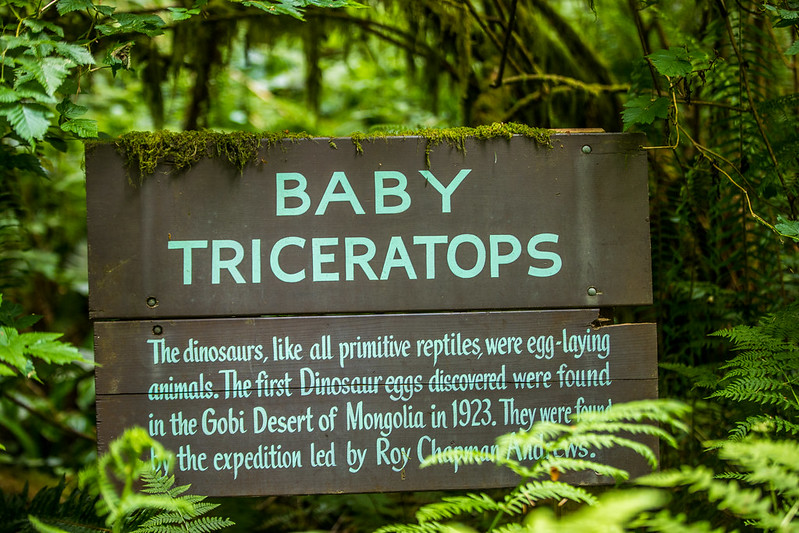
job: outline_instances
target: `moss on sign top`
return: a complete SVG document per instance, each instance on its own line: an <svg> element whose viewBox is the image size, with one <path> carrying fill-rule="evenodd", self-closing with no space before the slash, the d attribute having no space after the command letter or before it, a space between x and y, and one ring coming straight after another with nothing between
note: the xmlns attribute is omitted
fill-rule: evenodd
<svg viewBox="0 0 799 533"><path fill-rule="evenodd" d="M176 171L185 170L204 158L223 158L241 172L248 163L257 161L259 149L264 145L268 147L283 141L314 138L307 133L269 132L255 133L241 132L225 133L201 131L173 132L167 131L152 132L133 132L119 137L114 144L123 154L129 168L138 169L139 181L154 173L159 164L168 164ZM363 143L400 136L417 136L426 139L426 162L429 167L429 155L435 146L445 143L464 152L466 138L485 139L504 138L509 139L514 135L520 135L546 146L551 146L550 131L514 123L496 123L473 128L461 127L438 129L423 129L371 134L355 133L351 135L353 145L357 153L363 153ZM329 145L335 149L336 145L331 138Z"/></svg>

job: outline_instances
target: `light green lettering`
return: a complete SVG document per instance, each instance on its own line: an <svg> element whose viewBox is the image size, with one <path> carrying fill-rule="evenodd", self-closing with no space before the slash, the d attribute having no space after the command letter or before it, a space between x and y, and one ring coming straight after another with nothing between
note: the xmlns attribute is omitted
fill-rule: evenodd
<svg viewBox="0 0 799 533"><path fill-rule="evenodd" d="M171 241L168 241L168 249L183 249L183 284L188 285L192 284L192 249L202 249L207 248L208 242L207 240L189 240Z"/></svg>
<svg viewBox="0 0 799 533"><path fill-rule="evenodd" d="M471 169L461 169L458 173L445 188L442 184L430 171L424 170L419 171L425 178L442 196L442 213L451 213L451 196L464 179L471 171Z"/></svg>
<svg viewBox="0 0 799 533"><path fill-rule="evenodd" d="M294 236L290 236L282 238L276 242L271 251L270 256L270 267L275 276L281 281L289 283L294 283L302 281L305 277L305 268L295 273L286 273L279 264L279 256L283 249L288 246L296 246L303 249L305 244L305 239Z"/></svg>
<svg viewBox="0 0 799 533"><path fill-rule="evenodd" d="M329 203L334 202L349 202L356 214L366 214L349 182L344 172L339 171L334 172L314 215L324 215ZM336 187L341 184L342 192L336 192Z"/></svg>
<svg viewBox="0 0 799 533"><path fill-rule="evenodd" d="M406 248L400 236L392 236L388 248L380 279L384 280L388 279L391 269L397 267L405 268L407 274L410 280L418 279Z"/></svg>
<svg viewBox="0 0 799 533"><path fill-rule="evenodd" d="M354 275L355 265L359 266L366 275L369 280L377 280L378 278L369 264L369 261L374 258L376 251L376 247L373 241L365 237L347 237L345 240L345 276L347 281L354 281ZM355 246L362 246L366 248L365 253L357 255L355 253Z"/></svg>
<svg viewBox="0 0 799 533"><path fill-rule="evenodd" d="M478 275L485 266L486 254L485 246L479 238L472 234L462 234L453 238L448 248L447 255L447 259L448 265L453 274L461 278L472 278ZM474 245L476 252L476 257L474 266L469 269L465 269L460 266L457 261L457 249L463 243L468 243Z"/></svg>
<svg viewBox="0 0 799 533"><path fill-rule="evenodd" d="M558 243L559 235L550 233L542 233L532 237L528 242L527 249L528 255L533 259L547 260L553 262L550 266L545 268L530 266L528 270L528 275L535 277L549 277L553 276L559 272L562 266L562 259L556 252L542 251L537 249L537 245L543 242Z"/></svg>
<svg viewBox="0 0 799 533"><path fill-rule="evenodd" d="M414 236L413 243L417 245L421 244L425 246L426 270L426 279L435 279L435 244L445 244L448 240L447 236Z"/></svg>
<svg viewBox="0 0 799 533"><path fill-rule="evenodd" d="M238 242L234 240L212 240L212 251L211 280L212 284L219 284L221 271L223 269L228 270L236 283L247 283L238 270L237 266L244 257L244 253L242 245ZM231 258L222 260L221 254L222 249L232 249L235 255Z"/></svg>
<svg viewBox="0 0 799 533"><path fill-rule="evenodd" d="M339 281L339 273L335 272L322 272L322 264L335 262L335 253L322 253L322 246L334 246L338 245L338 238L331 237L329 238L316 238L312 239L312 254L313 276L313 281Z"/></svg>
<svg viewBox="0 0 799 533"><path fill-rule="evenodd" d="M499 266L505 264L510 264L520 257L522 248L519 240L514 235L495 235L491 234L489 243L491 278L499 277ZM511 244L511 248L510 252L506 254L501 254L499 249L501 243Z"/></svg>
<svg viewBox="0 0 799 533"><path fill-rule="evenodd" d="M375 187L375 214L394 214L403 212L407 210L411 203L410 195L406 192L407 182L407 178L403 173L396 171L375 171L374 175ZM385 197L392 196L400 199L399 205L385 206ZM392 179L398 183L392 187L386 187L385 182Z"/></svg>
<svg viewBox="0 0 799 533"><path fill-rule="evenodd" d="M300 215L306 212L310 205L310 196L305 192L307 185L307 180L301 173L291 172L286 173L276 173L276 216L293 216ZM299 205L294 207L286 207L286 198L296 198L300 200ZM297 183L295 187L287 189L285 184L289 181L293 181Z"/></svg>

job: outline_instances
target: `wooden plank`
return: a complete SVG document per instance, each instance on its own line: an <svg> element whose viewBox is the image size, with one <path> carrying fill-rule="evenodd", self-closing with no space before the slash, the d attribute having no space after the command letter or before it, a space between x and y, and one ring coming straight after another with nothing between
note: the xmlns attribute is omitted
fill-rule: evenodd
<svg viewBox="0 0 799 533"><path fill-rule="evenodd" d="M657 396L655 324L633 324L593 327L599 311L589 310L430 314L203 319L96 322L98 438L101 450L128 426L139 424L179 455L173 469L180 483L192 483L195 490L209 495L258 495L482 488L512 485L519 480L493 465L441 465L419 472L419 457L457 445L489 449L497 435L526 428L543 417L568 422L572 414L585 408L603 409L614 403ZM573 455L616 463L639 474L645 465L629 455L589 450L570 450ZM589 474L573 480L582 483L608 482ZM528 450L530 459L541 451Z"/></svg>
<svg viewBox="0 0 799 533"><path fill-rule="evenodd" d="M427 165L424 138L402 137L363 143L363 154L356 153L349 139L336 139L336 150L324 139L293 141L262 149L259 163L246 168L242 175L217 160L203 160L184 175L172 176L160 169L140 186L129 185L122 159L109 144L87 149L90 313L93 318L140 318L319 313L585 307L650 304L651 293L646 157L639 134L554 134L552 148L542 147L525 138L466 141L463 151L445 144L434 147Z"/></svg>

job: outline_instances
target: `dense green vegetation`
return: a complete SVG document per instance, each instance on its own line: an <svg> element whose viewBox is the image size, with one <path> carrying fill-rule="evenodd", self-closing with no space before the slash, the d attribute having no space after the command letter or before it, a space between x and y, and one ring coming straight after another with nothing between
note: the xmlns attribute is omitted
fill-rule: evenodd
<svg viewBox="0 0 799 533"><path fill-rule="evenodd" d="M67 498L78 520L114 531L139 527L152 517L152 507L204 520L201 500L182 500L168 478L148 477L155 501L129 488L117 493L102 470L86 470L82 489L73 484L78 472L96 463L91 325L87 317L85 201L81 140L118 136L136 130L238 132L241 139L301 134L333 136L512 122L537 127L645 131L649 143L651 220L655 307L616 310L619 320L655 320L659 324L660 394L692 406L681 432L677 409L649 407L673 433L674 447L662 450L665 472L640 481L642 486L597 496L519 489L531 503L554 498L555 506L539 505L532 515L502 494L457 498L447 508L436 494L364 495L228 500L216 512L237 522L242 530L370 530L392 523L419 522L396 529L439 530L457 517L461 528L529 527L558 531L640 527L661 531L683 520L697 531L750 527L784 531L799 529L797 414L799 339L796 332L799 136L799 3L792 0L415 0L315 0L179 1L5 0L0 7L0 250L0 444L0 530L19 530L28 513L57 518L57 500ZM152 444L134 434L118 446L115 460L128 455L130 468L117 473L150 475L126 451ZM557 505L561 497L595 504L575 510ZM95 495L104 496L95 513Z"/></svg>

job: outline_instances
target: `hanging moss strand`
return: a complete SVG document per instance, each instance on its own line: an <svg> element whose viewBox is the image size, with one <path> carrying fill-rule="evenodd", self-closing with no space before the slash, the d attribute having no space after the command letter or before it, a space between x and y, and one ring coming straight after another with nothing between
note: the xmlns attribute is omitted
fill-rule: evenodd
<svg viewBox="0 0 799 533"><path fill-rule="evenodd" d="M122 136L115 141L115 145L125 159L128 168L138 171L138 184L148 176L154 174L159 165L168 166L172 172L183 172L204 158L222 158L241 173L248 164L258 161L258 149L301 139L313 139L306 133L292 134L284 132L252 133L244 132L224 133L201 131L172 132L166 131L151 132L134 132ZM509 139L515 135L523 136L543 146L551 147L550 131L513 123L496 123L475 128L461 127L441 129L425 129L373 134L368 135L358 132L352 134L351 138L356 154L363 155L364 144L399 136L418 136L426 140L425 150L426 166L430 167L430 155L435 146L446 143L464 154L466 138L482 140L501 138ZM336 147L330 139L330 147Z"/></svg>

